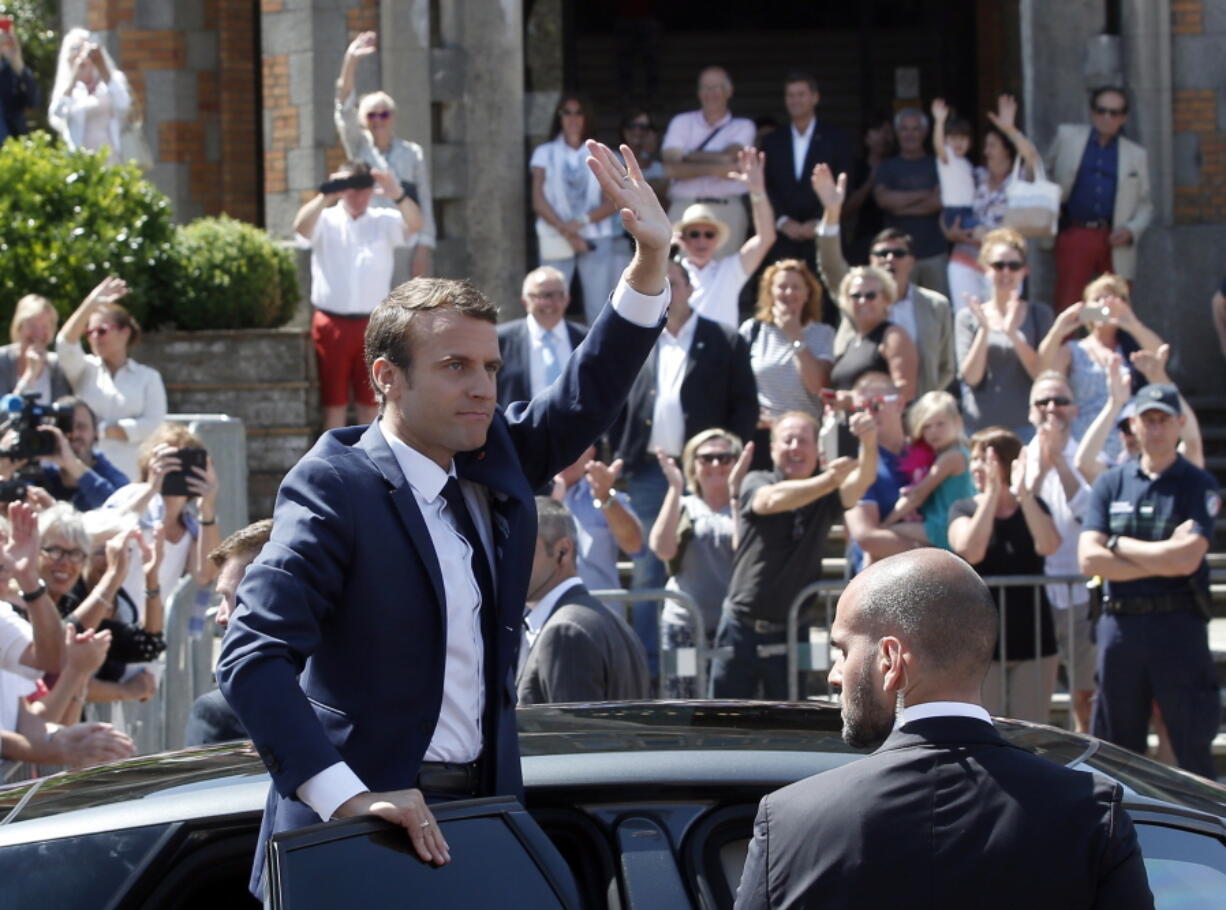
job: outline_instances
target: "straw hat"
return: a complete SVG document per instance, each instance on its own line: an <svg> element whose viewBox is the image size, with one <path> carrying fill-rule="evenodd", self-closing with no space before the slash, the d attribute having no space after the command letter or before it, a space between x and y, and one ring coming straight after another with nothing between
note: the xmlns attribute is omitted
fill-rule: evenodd
<svg viewBox="0 0 1226 910"><path fill-rule="evenodd" d="M695 203L686 208L680 221L674 226L677 233L682 235L688 228L700 225L707 225L713 227L716 231L716 246L721 247L729 237L730 229L715 213L710 207L702 203Z"/></svg>

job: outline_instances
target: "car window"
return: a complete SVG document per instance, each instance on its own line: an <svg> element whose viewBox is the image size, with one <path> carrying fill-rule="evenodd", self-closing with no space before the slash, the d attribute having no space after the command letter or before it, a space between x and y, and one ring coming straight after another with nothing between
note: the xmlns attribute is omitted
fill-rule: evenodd
<svg viewBox="0 0 1226 910"><path fill-rule="evenodd" d="M1137 824L1137 830L1156 910L1191 910L1221 905L1226 889L1226 848L1220 840L1208 835L1177 828L1152 824Z"/></svg>
<svg viewBox="0 0 1226 910"><path fill-rule="evenodd" d="M154 825L145 827L91 834L9 846L0 851L0 903L7 907L42 907L60 910L94 910L112 905L127 880L156 848L168 825Z"/></svg>
<svg viewBox="0 0 1226 910"><path fill-rule="evenodd" d="M368 817L332 823L274 837L272 869L280 885L272 905L287 910L348 906L401 906L407 893L413 895L413 906L436 907L562 908L574 905L573 883L561 859L525 811L504 811L447 818L447 805L435 805L436 818L451 850L452 862L437 868L419 861L404 830ZM500 805L518 808L513 802L500 801Z"/></svg>
<svg viewBox="0 0 1226 910"><path fill-rule="evenodd" d="M1221 816L1226 814L1226 789L1221 784L1161 764L1106 742L1101 742L1082 764L1117 781L1137 794Z"/></svg>

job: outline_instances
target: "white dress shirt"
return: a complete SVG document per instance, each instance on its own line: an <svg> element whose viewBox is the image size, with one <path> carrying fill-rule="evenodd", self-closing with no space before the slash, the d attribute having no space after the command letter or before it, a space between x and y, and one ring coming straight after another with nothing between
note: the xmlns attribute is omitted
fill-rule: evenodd
<svg viewBox="0 0 1226 910"><path fill-rule="evenodd" d="M481 635L479 589L471 568L471 548L460 533L440 493L449 476L454 476L454 464L445 472L438 465L391 434L384 434L412 489L435 550L443 580L447 612L447 632L443 698L434 734L424 756L424 761L471 762L479 756L482 746L481 718L484 696L483 640ZM344 761L335 763L302 783L297 789L297 796L324 820L330 820L337 809L351 797L370 790ZM611 304L624 319L647 328L658 324L670 300L668 284L658 296L645 296L630 288L624 280L618 282ZM491 563L493 550L489 505L484 487L461 479L460 487ZM491 564L492 579L497 568Z"/></svg>
<svg viewBox="0 0 1226 910"><path fill-rule="evenodd" d="M551 330L545 329L530 313L526 318L530 341L530 361L529 366L531 395L535 398L548 384L545 378L545 367L543 351L544 345L543 335L548 334L553 338L553 347L558 360L559 370L563 369L572 351L568 332L564 320L560 320Z"/></svg>
<svg viewBox="0 0 1226 910"><path fill-rule="evenodd" d="M1047 506L1054 524L1061 537L1061 545L1044 560L1045 574L1055 576L1081 574L1077 557L1078 544L1084 516L1090 495L1090 486L1075 466L1078 441L1070 435L1066 443L1063 454L1069 467L1077 481L1077 489L1072 499L1068 498L1058 472L1053 468L1049 470L1037 492ZM1052 608L1065 609L1074 604L1088 603L1089 593L1084 584L1065 584L1058 583L1045 586ZM1025 447L1026 482L1031 484L1038 471L1039 453L1039 441L1036 436Z"/></svg>
<svg viewBox="0 0 1226 910"><path fill-rule="evenodd" d="M812 117L804 133L799 132L794 124L790 125L794 163L794 176L799 182L802 178L806 154L815 129L816 117Z"/></svg>
<svg viewBox="0 0 1226 910"><path fill-rule="evenodd" d="M981 706L969 703L946 701L935 701L904 707L896 719L894 729L916 721L937 717L955 716L976 719L991 725L993 721L988 711Z"/></svg>
<svg viewBox="0 0 1226 910"><path fill-rule="evenodd" d="M661 449L674 457L679 456L685 443L685 421L681 401L681 388L698 317L698 313L692 312L675 337L666 327L659 337L656 348L656 385L651 430L648 447L650 453Z"/></svg>
<svg viewBox="0 0 1226 910"><path fill-rule="evenodd" d="M730 255L710 261L700 268L687 259L683 259L683 265L688 273L693 290L689 302L692 309L703 317L736 329L739 322L738 298L748 276L742 265L739 251Z"/></svg>
<svg viewBox="0 0 1226 910"><path fill-rule="evenodd" d="M889 310L889 320L904 330L914 343L918 344L918 331L915 312L914 298L914 287L909 282L906 296L896 301Z"/></svg>
<svg viewBox="0 0 1226 910"><path fill-rule="evenodd" d="M167 402L165 388L159 371L129 358L113 375L98 356L85 354L80 342L67 342L62 336L57 339L58 362L75 394L88 404L98 418L99 426L98 450L132 480L137 480L137 452L141 443L167 416ZM125 441L103 437L107 424L118 424L128 436Z"/></svg>
<svg viewBox="0 0 1226 910"><path fill-rule="evenodd" d="M309 242L311 250L311 302L317 308L340 315L367 315L386 297L390 289L394 264L394 248L407 244L404 220L398 208L369 207L360 217L353 218L341 203L323 209L316 222Z"/></svg>

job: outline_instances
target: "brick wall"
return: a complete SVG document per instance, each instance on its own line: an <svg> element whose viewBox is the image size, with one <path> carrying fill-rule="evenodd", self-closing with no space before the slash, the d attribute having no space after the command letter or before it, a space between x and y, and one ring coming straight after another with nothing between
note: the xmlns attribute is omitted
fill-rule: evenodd
<svg viewBox="0 0 1226 910"><path fill-rule="evenodd" d="M188 0L169 5L162 0L86 0L85 18L89 28L103 35L132 86L156 164L150 176L171 198L178 221L220 213L256 223L262 220L258 74L256 70L259 51L258 12L248 0Z"/></svg>
<svg viewBox="0 0 1226 910"><path fill-rule="evenodd" d="M1220 69L1216 62L1221 56L1222 41L1226 38L1226 22L1219 10L1222 4L1219 0L1207 4L1200 0L1171 0L1171 26L1173 46L1174 86L1172 96L1172 121L1176 154L1174 198L1174 219L1179 224L1205 224L1226 221L1226 133L1223 129L1226 97L1219 87L1220 80L1214 76Z"/></svg>

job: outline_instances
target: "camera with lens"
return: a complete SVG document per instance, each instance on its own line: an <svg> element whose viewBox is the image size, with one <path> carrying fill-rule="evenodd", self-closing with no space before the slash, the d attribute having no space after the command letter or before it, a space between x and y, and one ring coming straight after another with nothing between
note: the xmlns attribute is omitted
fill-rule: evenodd
<svg viewBox="0 0 1226 910"><path fill-rule="evenodd" d="M53 434L44 431L40 428L51 425L57 426L65 435L71 434L73 428L74 408L70 405L44 404L39 402L37 393L26 393L20 396L9 394L0 399L0 411L7 412L9 416L0 427L0 436L6 435L11 431L16 431L16 439L11 446L0 450L0 456L17 461L45 457L57 454L59 446Z"/></svg>

